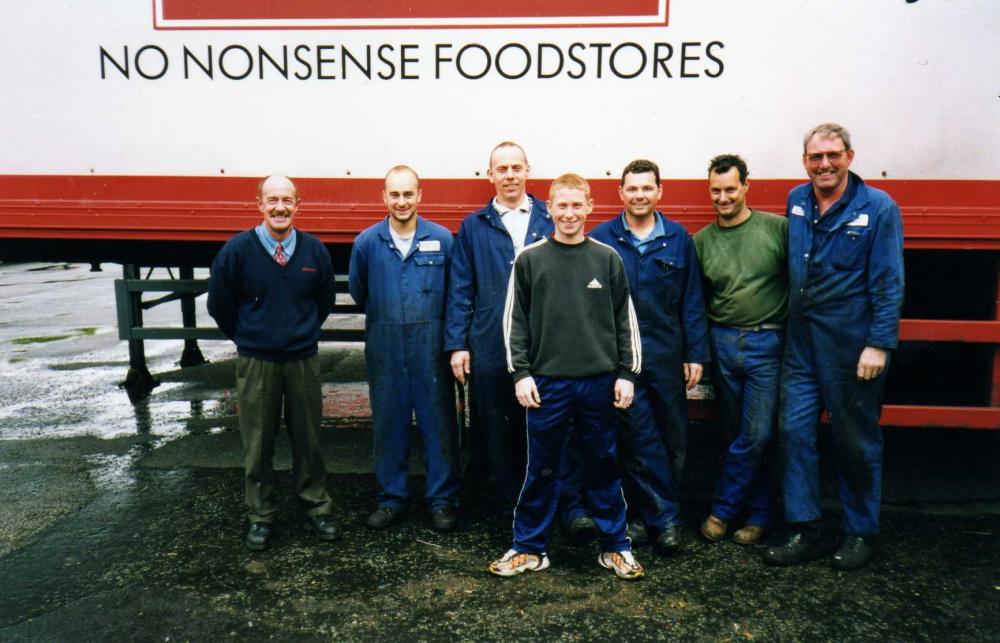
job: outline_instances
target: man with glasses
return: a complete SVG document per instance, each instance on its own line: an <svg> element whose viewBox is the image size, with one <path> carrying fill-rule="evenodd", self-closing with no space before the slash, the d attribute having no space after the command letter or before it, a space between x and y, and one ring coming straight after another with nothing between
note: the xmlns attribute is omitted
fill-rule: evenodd
<svg viewBox="0 0 1000 643"><path fill-rule="evenodd" d="M840 125L826 122L811 129L804 138L803 164L811 182L792 189L787 202L789 225L789 314L780 390L779 430L785 457L784 489L785 515L792 528L783 544L766 549L763 560L772 565L791 565L822 556L818 460L816 430L822 409L828 411L838 469L839 494L843 510L843 543L831 559L834 569L859 569L869 562L874 549L873 538L877 535L881 495L882 441L879 422L889 351L896 347L903 292L903 235L899 208L885 192L871 187L849 169L855 155L848 131Z"/></svg>

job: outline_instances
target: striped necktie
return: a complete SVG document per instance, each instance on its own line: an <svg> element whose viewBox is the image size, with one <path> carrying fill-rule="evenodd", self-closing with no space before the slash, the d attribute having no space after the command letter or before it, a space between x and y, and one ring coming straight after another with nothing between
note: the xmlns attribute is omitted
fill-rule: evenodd
<svg viewBox="0 0 1000 643"><path fill-rule="evenodd" d="M279 242L277 245L274 256L275 261L282 266L286 265L288 259L284 251L283 245Z"/></svg>

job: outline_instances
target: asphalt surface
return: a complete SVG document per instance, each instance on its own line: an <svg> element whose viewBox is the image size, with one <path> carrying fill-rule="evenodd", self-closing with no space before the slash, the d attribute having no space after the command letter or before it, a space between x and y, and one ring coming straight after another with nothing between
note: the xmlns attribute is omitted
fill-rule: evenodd
<svg viewBox="0 0 1000 643"><path fill-rule="evenodd" d="M449 535L433 532L422 501L416 501L403 521L386 532L370 532L362 523L375 504L376 485L371 470L371 437L360 347L328 344L321 349L325 386L323 445L343 538L323 544L308 535L289 487L287 443L279 442L279 531L268 552L252 553L244 549L240 445L233 398L233 347L225 342L202 342L209 364L180 370L181 342L147 342L150 369L162 382L147 399L134 405L118 386L128 366L127 346L116 337L112 284L118 268L91 274L86 266L0 265L0 641L21 641L391 640L994 641L1000 634L1000 432L887 429L883 531L877 558L861 573L834 572L825 559L785 570L762 565L759 547L703 543L694 534L707 509L724 442L716 426L692 425L692 452L682 491L686 539L678 556L661 557L646 547L636 550L647 576L636 583L621 582L596 564L597 546L571 547L557 530L553 535L549 571L508 579L490 577L485 566L510 545L510 518L495 513L489 492L473 484L464 488L461 529ZM824 477L830 544L836 541L837 502L830 471ZM146 312L147 323L179 325L179 309L175 304ZM419 454L413 454L414 490L421 488ZM329 324L358 324L358 319L336 319ZM200 324L210 324L199 301Z"/></svg>

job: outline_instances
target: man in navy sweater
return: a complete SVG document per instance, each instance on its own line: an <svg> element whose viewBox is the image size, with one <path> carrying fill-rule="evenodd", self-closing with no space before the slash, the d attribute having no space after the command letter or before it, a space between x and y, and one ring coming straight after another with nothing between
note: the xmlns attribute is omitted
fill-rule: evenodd
<svg viewBox="0 0 1000 643"><path fill-rule="evenodd" d="M318 434L322 411L318 356L318 342L321 325L330 312L335 295L333 270L328 252L317 238L292 227L300 202L296 186L285 176L268 176L259 183L257 202L264 221L256 227L237 234L224 245L212 265L207 309L222 331L237 344L238 414L245 459L245 493L249 524L245 546L254 551L267 549L277 509L273 499L273 452L283 413L292 448L294 489L308 515L306 526L325 542L338 537L332 516L332 501L326 486L326 471L319 446Z"/></svg>

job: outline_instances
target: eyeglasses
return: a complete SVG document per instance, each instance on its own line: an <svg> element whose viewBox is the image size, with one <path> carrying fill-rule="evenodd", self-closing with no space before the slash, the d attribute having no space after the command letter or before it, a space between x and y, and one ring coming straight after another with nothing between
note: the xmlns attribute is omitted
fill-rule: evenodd
<svg viewBox="0 0 1000 643"><path fill-rule="evenodd" d="M835 163L841 161L844 157L846 153L846 150L841 150L839 151L820 153L804 154L804 156L811 165L820 165L825 157L830 163Z"/></svg>

